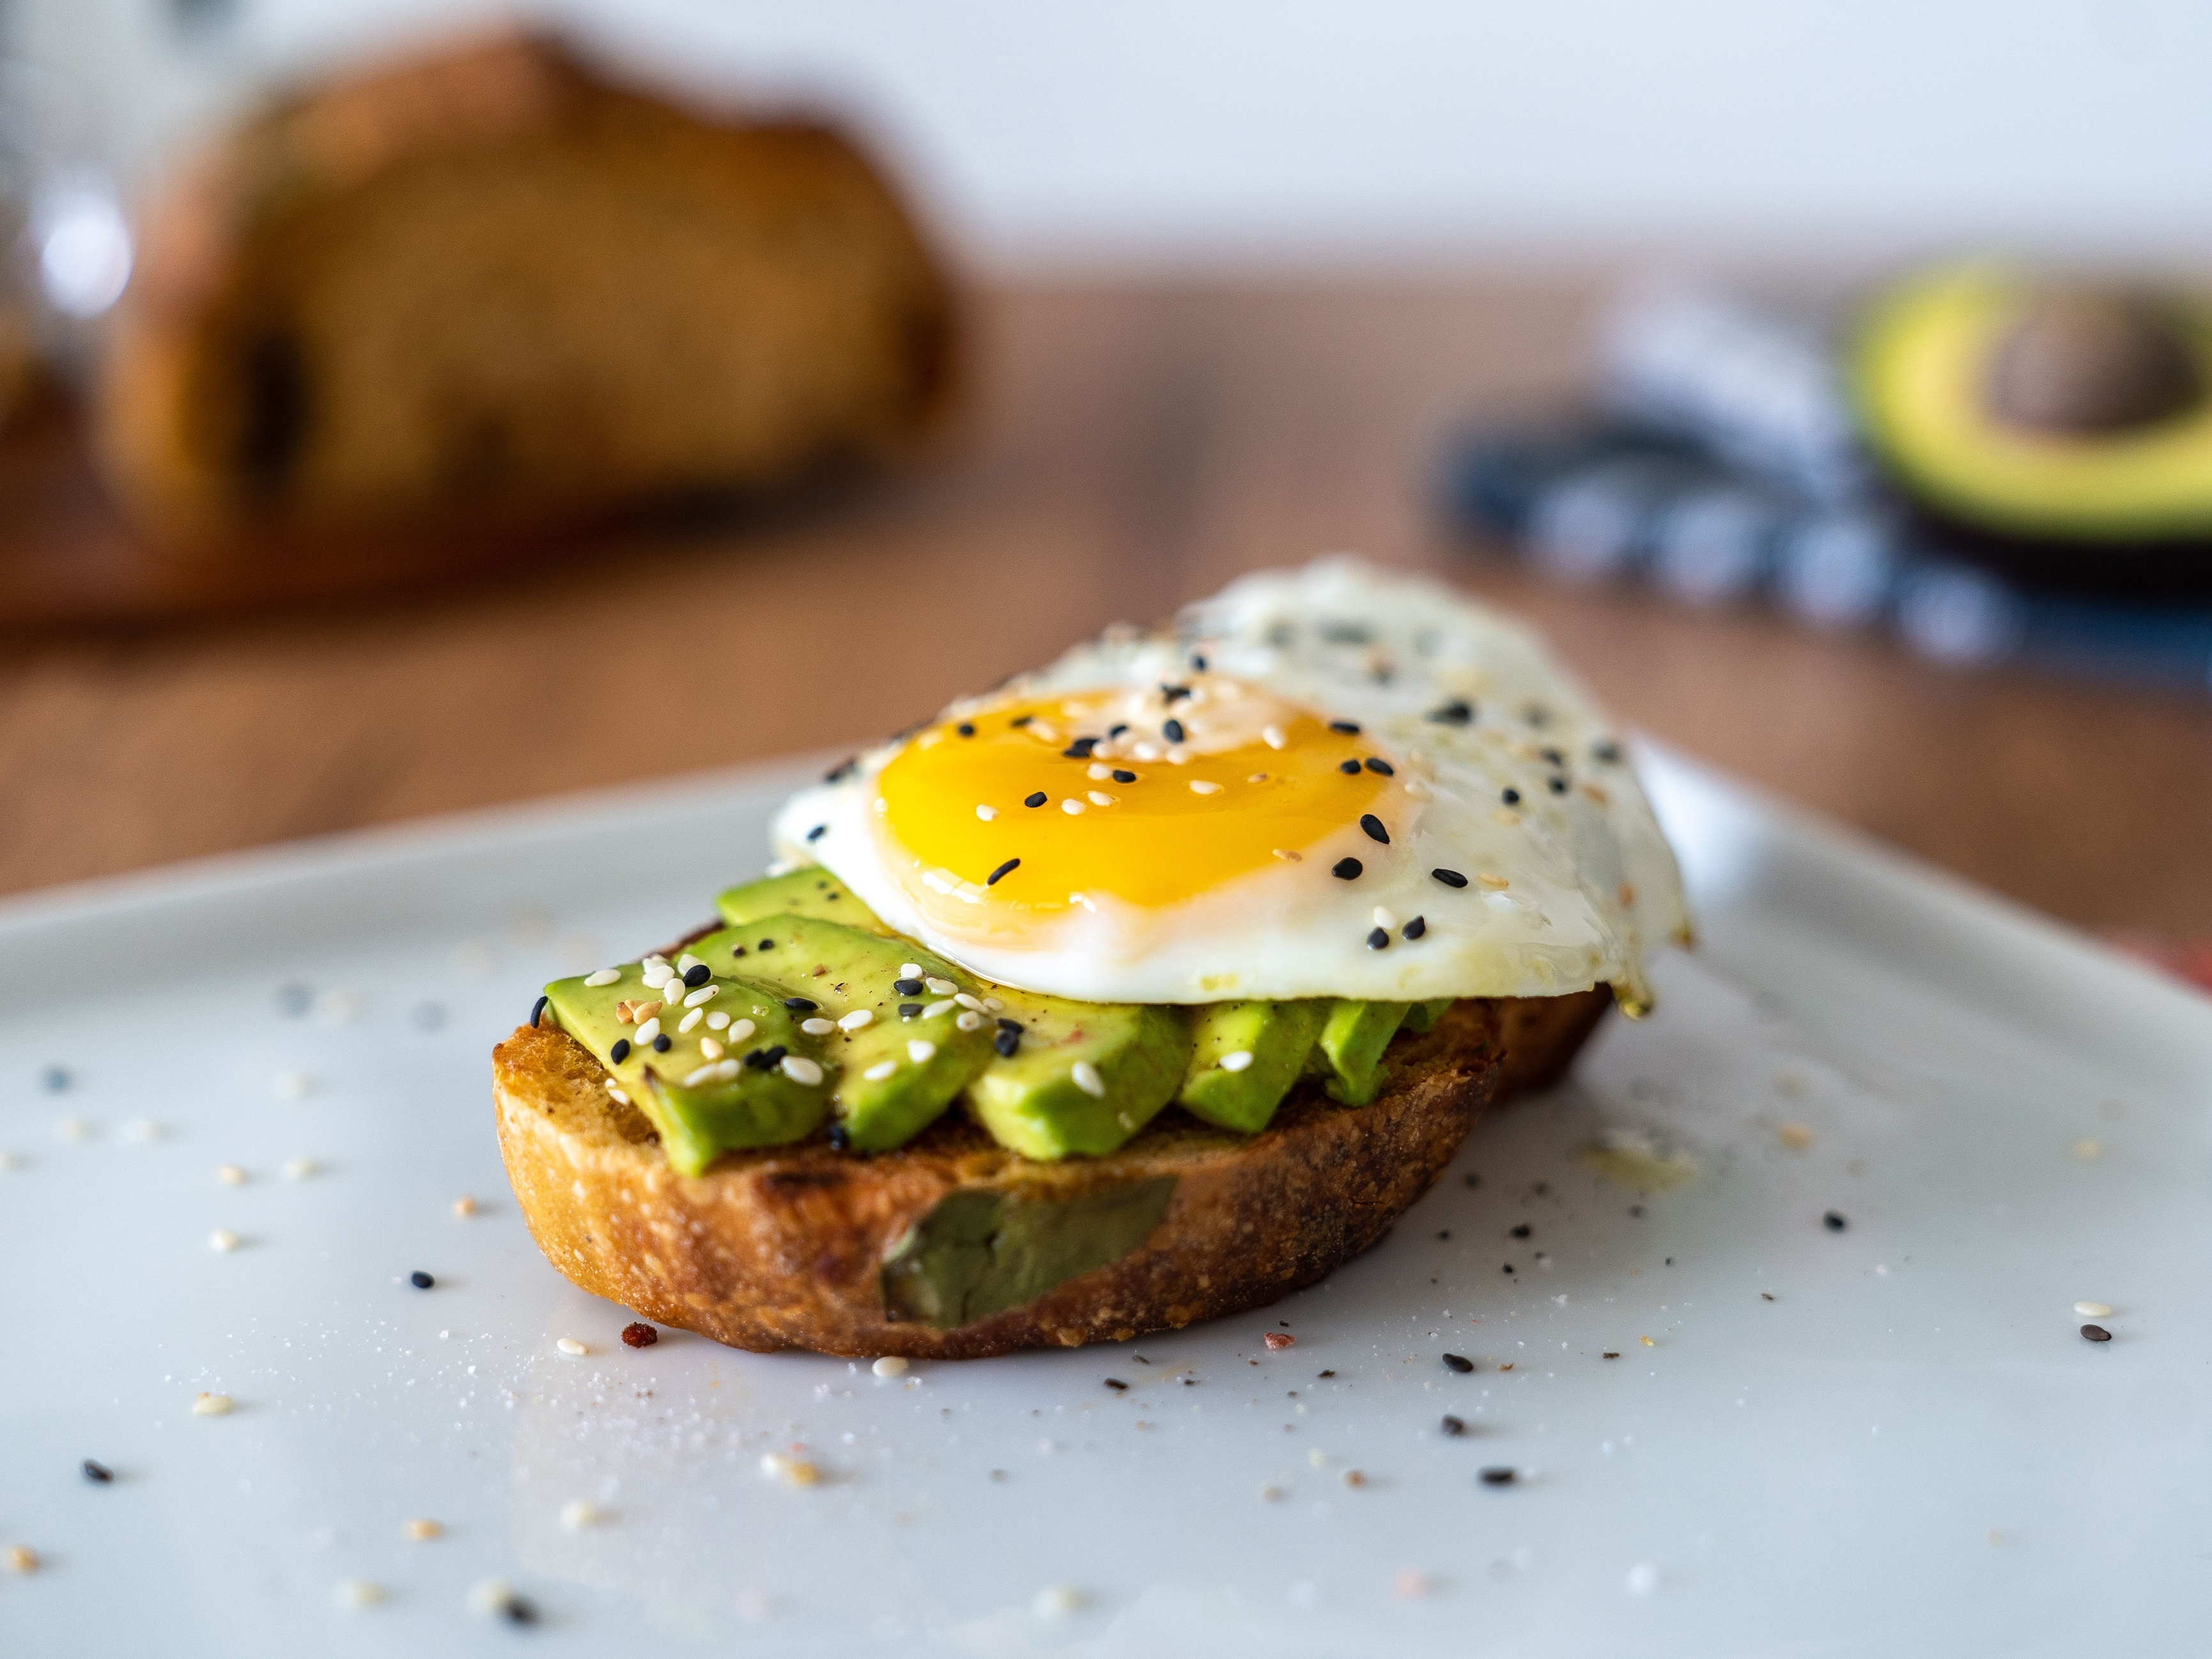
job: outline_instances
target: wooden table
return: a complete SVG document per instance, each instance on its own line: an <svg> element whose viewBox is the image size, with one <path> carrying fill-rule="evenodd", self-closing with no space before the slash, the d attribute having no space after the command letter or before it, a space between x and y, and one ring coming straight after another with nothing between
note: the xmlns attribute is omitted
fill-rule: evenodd
<svg viewBox="0 0 2212 1659"><path fill-rule="evenodd" d="M979 301L973 415L938 465L836 503L745 527L625 541L526 580L313 612L0 640L0 890L24 889L276 840L848 743L896 728L1116 618L1156 618L1244 569L1340 549L1437 569L1534 621L1627 720L1672 744L2067 920L2089 927L2212 933L2212 704L2015 676L1950 674L1868 639L1823 639L1755 611L1696 614L1629 592L1562 588L1450 543L1430 514L1422 467L1451 419L1552 405L1572 396L1589 284L1490 282L1438 286L1025 286Z"/></svg>

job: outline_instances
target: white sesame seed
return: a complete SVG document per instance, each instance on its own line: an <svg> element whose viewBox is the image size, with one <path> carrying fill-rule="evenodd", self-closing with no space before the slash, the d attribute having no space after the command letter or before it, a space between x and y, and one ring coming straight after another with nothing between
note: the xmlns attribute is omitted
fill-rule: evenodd
<svg viewBox="0 0 2212 1659"><path fill-rule="evenodd" d="M909 1362L904 1357L892 1355L878 1358L871 1368L875 1376L884 1378L893 1378L905 1374L909 1368Z"/></svg>
<svg viewBox="0 0 2212 1659"><path fill-rule="evenodd" d="M1501 890L1510 887L1510 878L1492 872L1485 872L1477 873L1476 879L1479 885L1492 890Z"/></svg>
<svg viewBox="0 0 2212 1659"><path fill-rule="evenodd" d="M1188 787L1193 793L1201 795L1212 795L1223 793L1223 786L1216 782L1200 779L1193 779Z"/></svg>
<svg viewBox="0 0 2212 1659"><path fill-rule="evenodd" d="M1248 1068L1254 1062L1254 1054L1249 1051L1235 1051L1222 1055L1218 1062L1220 1068L1230 1073L1237 1073Z"/></svg>
<svg viewBox="0 0 2212 1659"><path fill-rule="evenodd" d="M465 1603L472 1613L483 1617L496 1617L506 1613L515 1600L514 1592L506 1582L495 1578L478 1580L469 1590Z"/></svg>
<svg viewBox="0 0 2212 1659"><path fill-rule="evenodd" d="M304 1098L313 1091L313 1079L305 1072L292 1071L278 1073L271 1079L271 1091L278 1099L296 1100Z"/></svg>
<svg viewBox="0 0 2212 1659"><path fill-rule="evenodd" d="M221 1253L234 1252L240 1242L238 1235L228 1228L219 1228L211 1232L209 1240L210 1249Z"/></svg>
<svg viewBox="0 0 2212 1659"><path fill-rule="evenodd" d="M1091 805L1105 807L1118 804L1118 798L1102 791L1090 791L1087 797Z"/></svg>
<svg viewBox="0 0 2212 1659"><path fill-rule="evenodd" d="M709 1030L719 1031L726 1030L731 1023L730 1015L725 1011L713 1011L708 1012L706 1018L706 1023Z"/></svg>
<svg viewBox="0 0 2212 1659"><path fill-rule="evenodd" d="M733 1080L738 1076L742 1063L736 1058L731 1057L723 1059L715 1065L715 1076L717 1080L723 1081Z"/></svg>
<svg viewBox="0 0 2212 1659"><path fill-rule="evenodd" d="M1073 1081L1081 1091L1095 1098L1103 1098L1107 1091L1105 1083L1094 1065L1087 1061L1077 1061L1072 1068L1071 1075Z"/></svg>
<svg viewBox="0 0 2212 1659"><path fill-rule="evenodd" d="M1154 745L1146 743L1138 743L1132 746L1132 755L1139 761L1151 762L1159 758L1159 751Z"/></svg>
<svg viewBox="0 0 2212 1659"><path fill-rule="evenodd" d="M1060 1619L1072 1615L1085 1606L1087 1599L1082 1591L1073 1586L1062 1584L1048 1587L1038 1591L1032 1601L1031 1610L1035 1616L1046 1619Z"/></svg>
<svg viewBox="0 0 2212 1659"><path fill-rule="evenodd" d="M694 1008L678 1024L677 1030L678 1034L688 1034L703 1022L704 1011Z"/></svg>
<svg viewBox="0 0 2212 1659"><path fill-rule="evenodd" d="M971 994L964 992L954 994L953 1000L963 1008L979 1012L982 1010L983 1005L981 1000Z"/></svg>
<svg viewBox="0 0 2212 1659"><path fill-rule="evenodd" d="M763 1453L759 1466L763 1475L794 1486L811 1486L819 1481L820 1473L817 1466L809 1461L774 1452Z"/></svg>
<svg viewBox="0 0 2212 1659"><path fill-rule="evenodd" d="M719 983L710 982L693 990L684 998L684 1006L696 1010L720 994L722 988Z"/></svg>
<svg viewBox="0 0 2212 1659"><path fill-rule="evenodd" d="M23 1167L23 1162L19 1156L11 1151L0 1148L0 1172L13 1172Z"/></svg>
<svg viewBox="0 0 2212 1659"><path fill-rule="evenodd" d="M206 1417L222 1416L230 1413L234 1403L230 1395L217 1393L202 1392L196 1395L191 1408L192 1415Z"/></svg>
<svg viewBox="0 0 2212 1659"><path fill-rule="evenodd" d="M475 1216L478 1212L479 1207L477 1201L471 1196L465 1194L453 1200L451 1208L453 1215L458 1218L465 1218Z"/></svg>
<svg viewBox="0 0 2212 1659"><path fill-rule="evenodd" d="M871 1082L880 1082L889 1078L896 1070L896 1061L890 1060L886 1060L868 1067L862 1073L863 1079Z"/></svg>
<svg viewBox="0 0 2212 1659"><path fill-rule="evenodd" d="M404 1535L411 1541L422 1542L434 1540L442 1535L446 1528L436 1519L417 1518L407 1521L403 1527Z"/></svg>
<svg viewBox="0 0 2212 1659"><path fill-rule="evenodd" d="M645 968L656 967L665 967L670 965L666 957L659 952L651 952L644 956L641 960L641 966Z"/></svg>
<svg viewBox="0 0 2212 1659"><path fill-rule="evenodd" d="M1087 810L1085 805L1083 801L1070 798L1066 798L1060 803L1063 812L1070 816L1079 816Z"/></svg>
<svg viewBox="0 0 2212 1659"><path fill-rule="evenodd" d="M1106 765L1095 763L1087 768L1087 776L1093 781L1103 781L1111 776L1111 769Z"/></svg>
<svg viewBox="0 0 2212 1659"><path fill-rule="evenodd" d="M648 962L644 968L641 975L643 982L647 987L656 990L664 988L673 975L672 967L663 962Z"/></svg>
<svg viewBox="0 0 2212 1659"><path fill-rule="evenodd" d="M996 809L987 805L978 804L975 809L976 817L982 821L988 822L994 820L998 814Z"/></svg>
<svg viewBox="0 0 2212 1659"><path fill-rule="evenodd" d="M822 1082L824 1075L821 1065L811 1060L799 1055L787 1055L780 1062L780 1069L791 1080L807 1086L817 1085Z"/></svg>
<svg viewBox="0 0 2212 1659"><path fill-rule="evenodd" d="M649 1018L638 1027L633 1045L637 1048L647 1048L661 1033L661 1022L657 1015Z"/></svg>
<svg viewBox="0 0 2212 1659"><path fill-rule="evenodd" d="M2099 1318L2111 1316L2113 1310L2110 1305L2093 1301L2078 1301L2074 1305L2074 1311L2078 1315L2090 1318Z"/></svg>
<svg viewBox="0 0 2212 1659"><path fill-rule="evenodd" d="M980 1028L985 1022L985 1018L981 1012L971 1010L964 1010L957 1016L955 1023L957 1028L963 1031L972 1031Z"/></svg>
<svg viewBox="0 0 2212 1659"><path fill-rule="evenodd" d="M950 1011L957 1006L951 999L947 998L924 1005L921 1018L934 1018Z"/></svg>
<svg viewBox="0 0 2212 1659"><path fill-rule="evenodd" d="M1271 749L1280 750L1285 747L1287 740L1285 733L1277 726L1270 725L1263 727L1261 734L1263 740Z"/></svg>
<svg viewBox="0 0 2212 1659"><path fill-rule="evenodd" d="M925 978L925 986L936 997L951 997L957 994L957 987L954 982L948 980L934 977Z"/></svg>
<svg viewBox="0 0 2212 1659"><path fill-rule="evenodd" d="M333 1588L333 1600L339 1607L350 1611L364 1610L382 1601L386 1595L382 1587L371 1581L356 1578L339 1581Z"/></svg>
<svg viewBox="0 0 2212 1659"><path fill-rule="evenodd" d="M580 1357L587 1353L588 1350L584 1343L572 1337L563 1336L556 1340L555 1346L561 1353L570 1358Z"/></svg>
<svg viewBox="0 0 2212 1659"><path fill-rule="evenodd" d="M829 1018L817 1016L801 1021L800 1030L810 1036L825 1036L837 1029L836 1022Z"/></svg>
<svg viewBox="0 0 2212 1659"><path fill-rule="evenodd" d="M596 988L618 982L622 977L622 969L611 967L597 970L584 978L583 984L587 987Z"/></svg>
<svg viewBox="0 0 2212 1659"><path fill-rule="evenodd" d="M986 1011L995 1012L1003 1011L1006 1006L1002 1000L994 997L986 997L981 1000Z"/></svg>
<svg viewBox="0 0 2212 1659"><path fill-rule="evenodd" d="M692 1070L683 1078L683 1086L689 1088L696 1088L708 1082L712 1081L718 1068L715 1063L710 1059L709 1062Z"/></svg>
<svg viewBox="0 0 2212 1659"><path fill-rule="evenodd" d="M612 1082L609 1082L605 1086L605 1091L611 1099L626 1105L631 1103L629 1096L622 1089Z"/></svg>
<svg viewBox="0 0 2212 1659"><path fill-rule="evenodd" d="M701 1050L704 1058L709 1060L718 1061L722 1059L726 1052L724 1044L714 1037L706 1036L700 1039Z"/></svg>
<svg viewBox="0 0 2212 1659"><path fill-rule="evenodd" d="M688 974L691 969L707 965L703 961L687 951L680 954L674 964L675 970L679 975Z"/></svg>
<svg viewBox="0 0 2212 1659"><path fill-rule="evenodd" d="M836 1022L839 1028L848 1032L859 1030L873 1023L874 1015L872 1010L863 1008L851 1012L843 1016Z"/></svg>
<svg viewBox="0 0 2212 1659"><path fill-rule="evenodd" d="M1180 748L1170 748L1167 752L1165 757L1170 763L1179 766L1187 764L1190 758L1188 750Z"/></svg>
<svg viewBox="0 0 2212 1659"><path fill-rule="evenodd" d="M937 1045L926 1040L916 1039L909 1041L907 1046L910 1060L916 1065L925 1064L935 1055Z"/></svg>
<svg viewBox="0 0 2212 1659"><path fill-rule="evenodd" d="M12 1571L20 1574L29 1574L38 1571L41 1562L35 1550L26 1545L15 1544L9 1547L4 1554L6 1565Z"/></svg>
<svg viewBox="0 0 2212 1659"><path fill-rule="evenodd" d="M283 1167L283 1174L287 1180L301 1181L313 1177L319 1172L319 1166L313 1158L299 1157L289 1160Z"/></svg>
<svg viewBox="0 0 2212 1659"><path fill-rule="evenodd" d="M600 1518L600 1513L595 1505L588 1500L579 1498L571 1500L563 1506L560 1513L560 1520L562 1526L568 1530L580 1530L596 1524Z"/></svg>
<svg viewBox="0 0 2212 1659"><path fill-rule="evenodd" d="M757 1027L750 1018L740 1018L732 1021L728 1027L726 1034L728 1043L732 1046L744 1042L756 1034Z"/></svg>
<svg viewBox="0 0 2212 1659"><path fill-rule="evenodd" d="M765 869L764 877L775 878L787 874L803 866L797 861L790 860L777 860L771 862Z"/></svg>
<svg viewBox="0 0 2212 1659"><path fill-rule="evenodd" d="M909 978L921 977L925 970L921 964L908 962L902 964L901 970L901 976Z"/></svg>
<svg viewBox="0 0 2212 1659"><path fill-rule="evenodd" d="M227 1164L217 1166L215 1177L223 1184L232 1186L245 1185L249 1178L246 1171L240 1166Z"/></svg>
<svg viewBox="0 0 2212 1659"><path fill-rule="evenodd" d="M1395 928L1398 925L1398 918L1386 908L1376 905L1372 912L1373 925L1387 929Z"/></svg>

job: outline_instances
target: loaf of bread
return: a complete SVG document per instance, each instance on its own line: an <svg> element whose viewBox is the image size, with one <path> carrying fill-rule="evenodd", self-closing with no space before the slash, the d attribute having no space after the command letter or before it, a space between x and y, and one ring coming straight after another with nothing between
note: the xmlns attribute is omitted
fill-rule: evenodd
<svg viewBox="0 0 2212 1659"><path fill-rule="evenodd" d="M222 139L151 209L136 278L111 335L100 410L103 461L119 501L165 543L220 546L417 529L446 535L570 526L658 502L744 498L908 447L945 404L954 357L954 313L945 277L891 187L850 141L820 124L708 118L614 82L544 38L505 34L327 83L289 98Z"/></svg>

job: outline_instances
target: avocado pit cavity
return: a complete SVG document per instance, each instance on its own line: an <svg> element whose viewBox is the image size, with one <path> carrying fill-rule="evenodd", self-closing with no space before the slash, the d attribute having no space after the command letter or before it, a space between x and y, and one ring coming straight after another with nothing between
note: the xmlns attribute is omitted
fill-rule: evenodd
<svg viewBox="0 0 2212 1659"><path fill-rule="evenodd" d="M2135 429L2170 419L2202 403L2206 389L2188 337L2171 306L2153 295L2120 289L2054 289L2032 295L2001 336L1991 356L1985 388L1990 412L2003 423L2030 431L2070 436L2094 436Z"/></svg>

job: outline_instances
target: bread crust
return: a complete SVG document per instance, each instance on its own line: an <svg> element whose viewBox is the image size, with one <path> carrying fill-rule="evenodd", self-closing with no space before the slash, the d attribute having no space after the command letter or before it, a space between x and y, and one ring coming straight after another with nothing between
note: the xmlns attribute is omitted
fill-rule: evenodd
<svg viewBox="0 0 2212 1659"><path fill-rule="evenodd" d="M1562 1069L1606 1005L1519 1013L1496 1000L1461 1001L1427 1034L1402 1033L1391 1049L1392 1081L1371 1105L1350 1109L1301 1084L1261 1134L1240 1137L1170 1111L1115 1155L1042 1164L1007 1152L956 1111L899 1152L862 1159L817 1140L723 1158L698 1178L671 1170L642 1115L605 1096L605 1073L586 1050L559 1030L522 1027L493 1051L498 1130L507 1172L533 1236L550 1261L578 1285L658 1322L759 1352L794 1346L841 1355L969 1359L1030 1347L1122 1340L1264 1304L1312 1282L1376 1242L1449 1164L1505 1070L1500 1030L1510 1022L1525 1042L1565 1046L1523 1059L1524 1076ZM1116 1261L1061 1282L1030 1302L948 1330L887 1316L878 1279L885 1258L914 1226L956 1191L1058 1200L1164 1175L1176 1179L1165 1215L1144 1243Z"/></svg>

